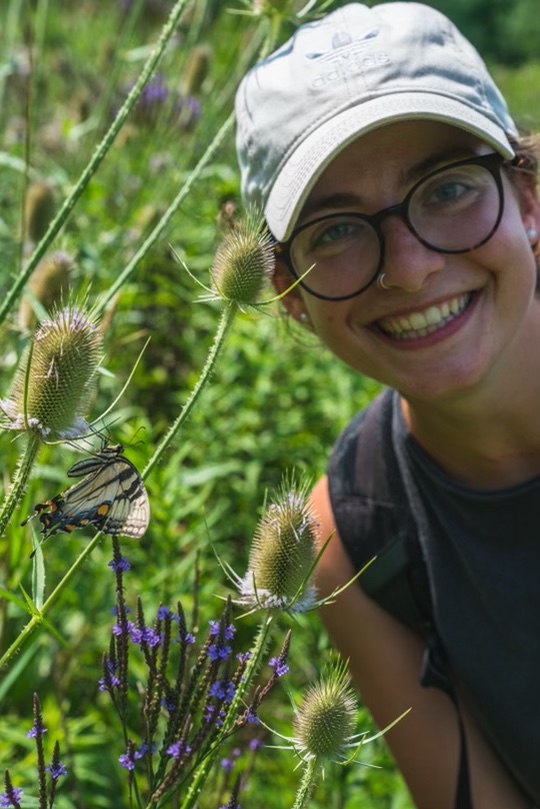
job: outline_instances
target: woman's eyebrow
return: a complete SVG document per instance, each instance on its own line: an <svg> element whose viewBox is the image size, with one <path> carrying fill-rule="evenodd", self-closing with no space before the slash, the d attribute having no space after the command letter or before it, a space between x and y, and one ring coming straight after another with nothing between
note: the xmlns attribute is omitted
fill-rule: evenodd
<svg viewBox="0 0 540 809"><path fill-rule="evenodd" d="M301 215L298 221L310 218L314 214L326 209L341 208L339 209L350 208L358 208L362 198L358 195L350 192L338 192L323 197L319 197L307 202L302 209Z"/></svg>
<svg viewBox="0 0 540 809"><path fill-rule="evenodd" d="M400 187L407 187L420 180L432 171L447 164L474 156L474 151L469 148L457 147L432 154L400 172L398 176L398 183ZM357 209L362 206L362 195L350 192L338 192L308 200L304 206L298 221L303 222L325 209Z"/></svg>
<svg viewBox="0 0 540 809"><path fill-rule="evenodd" d="M399 184L402 186L409 186L420 180L432 171L451 163L474 156L475 152L472 149L461 146L435 153L401 171L399 175Z"/></svg>

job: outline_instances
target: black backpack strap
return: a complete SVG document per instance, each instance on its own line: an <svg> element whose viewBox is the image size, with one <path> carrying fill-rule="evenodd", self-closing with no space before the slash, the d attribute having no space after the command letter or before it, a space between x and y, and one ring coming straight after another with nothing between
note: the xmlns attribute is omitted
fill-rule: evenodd
<svg viewBox="0 0 540 809"><path fill-rule="evenodd" d="M418 538L417 547L422 558L415 568L422 571L427 581L425 591L430 600L430 609L424 613L427 638L427 643L422 665L420 681L424 687L435 687L447 694L453 703L457 713L460 753L455 799L454 805L455 809L473 809L471 797L467 745L465 731L459 703L453 682L449 673L449 667L444 649L435 625L432 596L427 572L426 553L426 541L429 530L425 510L405 457L403 443L396 439L400 432L397 420L401 417L398 410L400 403L396 393L393 399L393 409L391 426L392 446L398 466L397 470L406 494L417 529L416 533Z"/></svg>
<svg viewBox="0 0 540 809"><path fill-rule="evenodd" d="M331 500L337 527L353 564L358 570L374 557L375 561L361 574L361 588L382 607L427 640L420 680L424 687L437 687L448 695L456 707L459 728L460 760L454 809L472 809L470 794L466 740L461 714L442 645L435 627L429 579L424 553L427 519L400 442L396 440L397 430L395 409L400 406L397 394L388 389L349 425L339 440L330 459L328 474Z"/></svg>
<svg viewBox="0 0 540 809"><path fill-rule="evenodd" d="M329 462L328 475L331 502L337 527L351 561L358 570L374 559L364 572L359 583L366 594L370 595L385 609L416 632L423 632L423 619L411 586L410 552L407 547L407 535L416 530L410 515L405 492L395 488L401 485L398 474L391 474L391 468L397 465L394 457L387 458L388 433L387 424L391 424L388 410L390 390L372 401L369 407L354 419L337 442Z"/></svg>

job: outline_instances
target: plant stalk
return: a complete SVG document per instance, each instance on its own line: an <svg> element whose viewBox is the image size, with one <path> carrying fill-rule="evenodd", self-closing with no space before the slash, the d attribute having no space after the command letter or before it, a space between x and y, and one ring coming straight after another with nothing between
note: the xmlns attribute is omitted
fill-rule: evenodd
<svg viewBox="0 0 540 809"><path fill-rule="evenodd" d="M26 449L20 460L9 492L0 510L0 536L2 536L17 505L23 496L25 491L29 476L37 455L40 448L40 437L36 434L30 435Z"/></svg>
<svg viewBox="0 0 540 809"><path fill-rule="evenodd" d="M233 323L239 306L230 300L226 304L204 367L193 390L179 415L156 449L142 473L143 479L147 477L175 439L182 426L187 419L205 387L209 381L229 331Z"/></svg>
<svg viewBox="0 0 540 809"><path fill-rule="evenodd" d="M177 0L166 23L156 46L147 61L137 81L102 140L98 145L72 191L53 220L22 271L6 294L0 309L0 324L4 321L20 291L54 239L69 217L76 203L83 193L114 141L117 135L159 62L172 35L188 0Z"/></svg>
<svg viewBox="0 0 540 809"><path fill-rule="evenodd" d="M308 761L305 766L300 784L296 794L293 809L303 809L307 806L316 785L317 768L320 766L315 758Z"/></svg>

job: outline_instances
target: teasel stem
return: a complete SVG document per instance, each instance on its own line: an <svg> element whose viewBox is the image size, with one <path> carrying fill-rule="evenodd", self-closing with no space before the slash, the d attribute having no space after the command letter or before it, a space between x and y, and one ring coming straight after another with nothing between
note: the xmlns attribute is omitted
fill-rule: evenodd
<svg viewBox="0 0 540 809"><path fill-rule="evenodd" d="M246 690L257 672L266 649L270 638L270 633L274 616L267 611L261 623L251 651L251 656L246 667L242 683L242 687L238 687L225 716L218 736L211 745L200 765L196 768L186 796L179 809L192 809L197 804L202 788L220 750L222 744L233 728L236 716Z"/></svg>
<svg viewBox="0 0 540 809"><path fill-rule="evenodd" d="M232 112L223 124L176 196L162 216L154 228L117 278L97 304L96 308L99 313L105 309L111 300L134 271L139 263L159 237L191 190L194 184L218 149L234 123L235 116Z"/></svg>
<svg viewBox="0 0 540 809"><path fill-rule="evenodd" d="M96 307L99 313L106 308L110 301L134 271L139 263L159 237L191 190L194 184L208 164L232 128L235 121L235 113L231 112L216 134L197 164L190 173L184 184L156 225L113 284L109 288ZM269 21L269 29L260 51L255 60L260 61L273 50L279 34L282 18L276 15Z"/></svg>
<svg viewBox="0 0 540 809"><path fill-rule="evenodd" d="M69 217L76 203L81 196L109 150L128 116L138 99L164 53L167 45L189 0L177 0L163 28L159 39L132 89L105 135L97 147L70 194L49 226L45 234L33 252L28 262L4 297L3 303L0 307L0 324L4 321L16 298L50 245Z"/></svg>
<svg viewBox="0 0 540 809"><path fill-rule="evenodd" d="M292 809L303 809L307 806L316 785L317 771L321 768L316 758L308 761L303 769L303 773L301 781L295 797L295 802Z"/></svg>
<svg viewBox="0 0 540 809"><path fill-rule="evenodd" d="M142 479L147 477L176 438L183 425L189 416L205 387L209 381L236 315L239 310L237 303L230 301L224 307L215 337L203 369L196 384L178 417L160 443L142 473Z"/></svg>
<svg viewBox="0 0 540 809"><path fill-rule="evenodd" d="M0 659L0 670L11 661L12 658L21 650L32 635L45 621L45 616L55 604L63 591L70 583L75 574L85 561L91 554L96 546L101 541L103 534L97 533L90 541L81 552L79 556L60 581L43 604L39 610L27 598L27 602L32 612L32 616L29 621L21 631L10 647L5 652Z"/></svg>
<svg viewBox="0 0 540 809"><path fill-rule="evenodd" d="M2 536L15 509L24 495L28 481L29 476L40 449L41 442L39 434L29 436L25 452L21 457L9 492L0 510L0 536Z"/></svg>

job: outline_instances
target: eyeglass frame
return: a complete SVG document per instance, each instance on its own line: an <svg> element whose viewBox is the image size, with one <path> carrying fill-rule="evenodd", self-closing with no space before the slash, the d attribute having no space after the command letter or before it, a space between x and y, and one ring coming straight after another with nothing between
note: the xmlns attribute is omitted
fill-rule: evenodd
<svg viewBox="0 0 540 809"><path fill-rule="evenodd" d="M319 299L338 302L356 297L365 292L376 280L384 263L385 251L385 237L380 224L387 216L398 216L417 240L427 248L442 254L462 254L473 251L488 242L498 229L504 212L505 200L501 170L504 165L517 166L521 162L518 154L509 160L499 153L494 152L484 155L477 155L442 166L430 172L415 183L401 202L383 209L371 215L346 211L328 214L309 221L295 229L287 241L275 243L276 254L283 259L292 275L308 293ZM409 202L419 186L437 174L466 165L480 165L490 173L495 182L499 198L499 212L494 224L487 236L473 246L462 249L448 249L435 247L425 240L416 232L408 215ZM373 228L379 243L380 256L377 268L369 282L353 293L336 297L332 297L315 291L310 288L295 268L291 255L293 242L300 233L318 223L340 217L352 217L364 221Z"/></svg>

